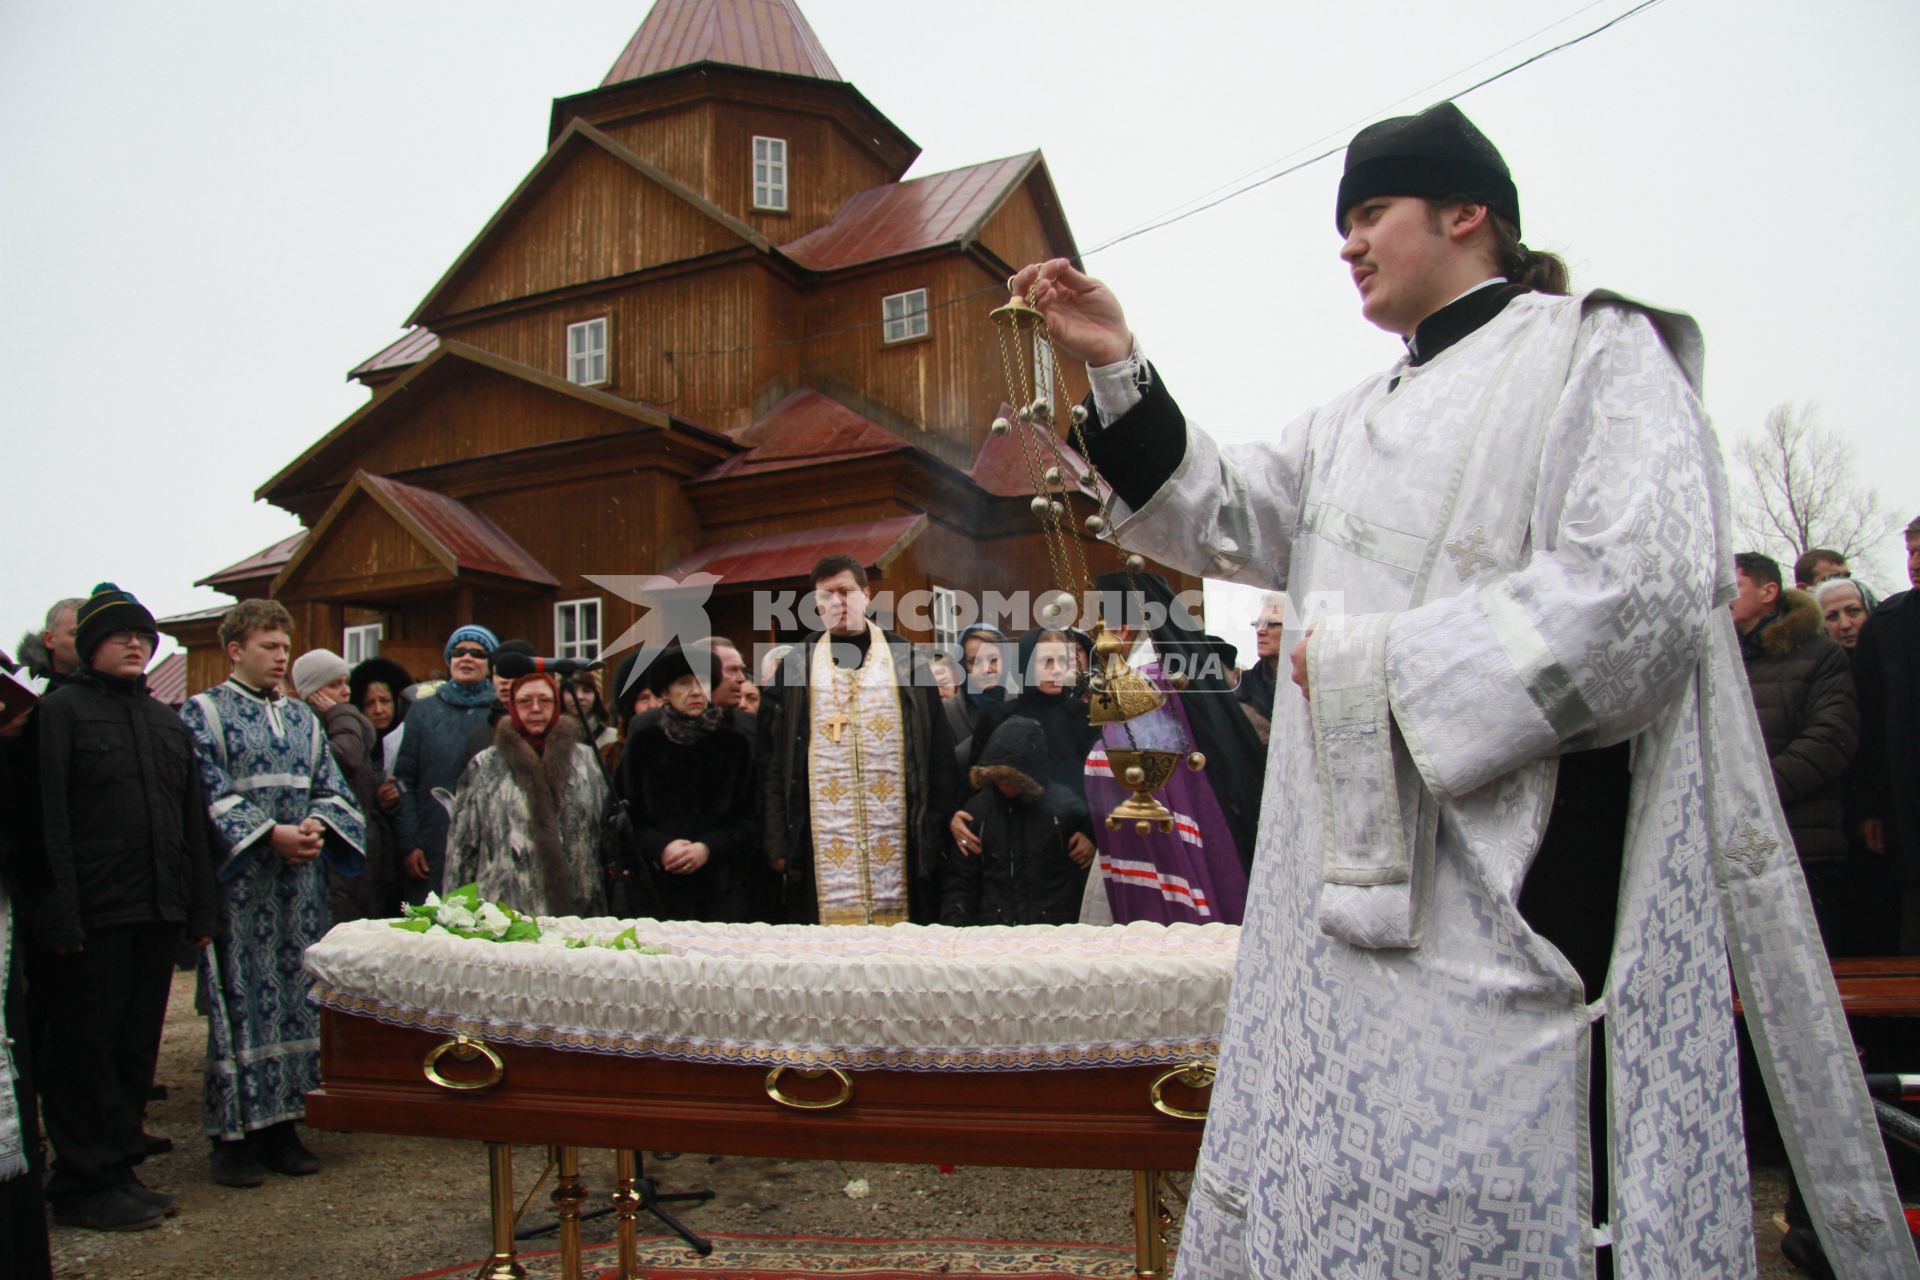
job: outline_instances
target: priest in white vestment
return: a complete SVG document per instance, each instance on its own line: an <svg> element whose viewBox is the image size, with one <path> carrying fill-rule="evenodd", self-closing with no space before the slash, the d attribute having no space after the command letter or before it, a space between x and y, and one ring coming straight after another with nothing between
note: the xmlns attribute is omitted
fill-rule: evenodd
<svg viewBox="0 0 1920 1280"><path fill-rule="evenodd" d="M1701 404L1702 339L1692 320L1600 292L1567 297L1564 265L1519 244L1519 199L1503 158L1455 106L1363 129L1350 147L1335 216L1365 318L1407 339L1406 357L1255 445L1224 449L1187 424L1106 287L1059 260L1024 268L1010 286L1041 309L1061 353L1087 361L1094 390L1090 455L1116 490L1124 545L1184 571L1285 591L1306 616L1274 707L1263 816L1221 1060L1178 1258L1180 1277L1751 1277L1757 1267L1734 1042L1730 960L1788 1146L1829 1258L1841 1276L1920 1275L1767 768L1727 612L1733 570L1721 454Z"/></svg>
<svg viewBox="0 0 1920 1280"><path fill-rule="evenodd" d="M866 568L847 555L825 557L813 570L815 608L823 629L789 654L766 691L757 721L761 756L766 762L764 846L770 865L783 879L786 918L794 923L870 925L938 921L938 878L948 820L963 800L949 722L939 704L937 687L904 641L883 631L868 618Z"/></svg>

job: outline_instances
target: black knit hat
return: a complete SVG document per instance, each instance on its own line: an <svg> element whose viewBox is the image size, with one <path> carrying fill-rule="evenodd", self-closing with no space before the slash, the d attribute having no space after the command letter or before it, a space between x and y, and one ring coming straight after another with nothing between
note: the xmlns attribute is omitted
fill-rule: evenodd
<svg viewBox="0 0 1920 1280"><path fill-rule="evenodd" d="M136 631L152 637L157 645L158 629L154 617L134 596L109 581L97 585L88 599L78 608L76 616L76 651L82 662L90 663L95 649L111 633L122 630Z"/></svg>
<svg viewBox="0 0 1920 1280"><path fill-rule="evenodd" d="M1336 204L1336 230L1346 235L1346 215L1358 203L1377 196L1410 196L1431 199L1459 195L1484 201L1493 213L1510 221L1517 232L1521 223L1517 191L1505 162L1490 140L1451 102L1443 102L1416 115L1391 118L1366 127L1349 144Z"/></svg>

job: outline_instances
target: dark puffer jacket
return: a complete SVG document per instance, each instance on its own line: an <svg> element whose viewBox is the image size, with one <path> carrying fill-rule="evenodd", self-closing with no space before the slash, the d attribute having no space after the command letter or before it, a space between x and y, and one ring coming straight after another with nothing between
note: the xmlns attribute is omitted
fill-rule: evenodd
<svg viewBox="0 0 1920 1280"><path fill-rule="evenodd" d="M1088 872L1068 857L1067 846L1073 833L1093 834L1085 802L1061 784L1046 782L1047 739L1038 723L1019 716L1003 720L986 745L969 779L978 790L963 808L971 816L982 847L979 855L964 855L950 847L942 897L941 923L949 925L1077 923ZM1010 782L1018 793L1007 797L996 784Z"/></svg>
<svg viewBox="0 0 1920 1280"><path fill-rule="evenodd" d="M41 702L33 717L39 756L44 842L54 884L30 915L35 938L47 947L82 946L88 929L160 922L185 925L192 937L208 937L215 931L215 896L204 799L191 738L179 715L147 694L143 678L127 680L88 669L78 672Z"/></svg>
<svg viewBox="0 0 1920 1280"><path fill-rule="evenodd" d="M329 866L328 877L330 906L335 924L363 918L382 918L396 913L402 889L401 875L393 845L392 818L379 804L378 792L386 777L380 759L380 734L362 711L351 703L338 703L320 714L334 755L366 819L365 865L358 875L349 877Z"/></svg>
<svg viewBox="0 0 1920 1280"><path fill-rule="evenodd" d="M1815 873L1843 873L1848 856L1843 778L1859 745L1859 713L1847 655L1825 632L1817 605L1809 594L1790 589L1782 593L1779 607L1742 640L1742 650L1760 724L1771 760L1773 778L1804 868Z"/></svg>

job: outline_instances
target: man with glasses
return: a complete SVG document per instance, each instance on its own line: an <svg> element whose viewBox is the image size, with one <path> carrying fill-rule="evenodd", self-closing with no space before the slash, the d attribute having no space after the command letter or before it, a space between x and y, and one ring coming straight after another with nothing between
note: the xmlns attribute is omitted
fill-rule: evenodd
<svg viewBox="0 0 1920 1280"><path fill-rule="evenodd" d="M1282 645L1285 599L1283 593L1269 592L1264 596L1261 609L1254 623L1256 661L1242 675L1236 690L1236 698L1252 723L1263 747L1268 744L1278 673L1278 663Z"/></svg>
<svg viewBox="0 0 1920 1280"><path fill-rule="evenodd" d="M405 898L414 904L424 901L428 891L440 892L450 816L448 808L434 796L436 789L451 793L458 783L459 773L470 758L467 741L498 703L488 661L500 644L494 633L481 625L468 624L455 629L444 648L450 679L416 702L408 715L407 729L393 773L401 791L397 822L397 848L407 851L402 865L409 879Z"/></svg>
<svg viewBox="0 0 1920 1280"><path fill-rule="evenodd" d="M132 1168L147 1154L140 1119L154 1073L176 943L183 929L202 947L214 932L215 893L205 834L204 805L192 741L178 715L148 695L144 674L158 640L154 617L132 595L104 582L78 609L74 647L85 663L41 703L35 714L45 846L54 884L30 915L32 993L45 1034L35 1046L45 1122L57 1158L47 1192L57 1223L96 1230L134 1230L153 1226L176 1209L173 1196L144 1187Z"/></svg>

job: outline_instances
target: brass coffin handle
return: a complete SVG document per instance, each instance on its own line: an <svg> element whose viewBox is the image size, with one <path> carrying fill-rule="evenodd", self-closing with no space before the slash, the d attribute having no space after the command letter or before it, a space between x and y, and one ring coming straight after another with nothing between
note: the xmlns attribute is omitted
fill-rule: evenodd
<svg viewBox="0 0 1920 1280"><path fill-rule="evenodd" d="M423 1071L427 1080L438 1087L458 1091L468 1091L485 1089L497 1084L503 1079L505 1072L504 1062L494 1049L483 1041L463 1035L458 1035L437 1045L426 1054L423 1061ZM491 1070L484 1078L472 1080L455 1080L441 1074L437 1065L440 1059L450 1052L456 1060L465 1062L484 1057Z"/></svg>
<svg viewBox="0 0 1920 1280"><path fill-rule="evenodd" d="M828 1110L842 1106L850 1100L853 1094L853 1085L850 1075L837 1068L791 1068L784 1064L770 1069L765 1078L765 1090L768 1097L786 1107L803 1110ZM804 1077L815 1078L828 1073L840 1083L837 1093L831 1098L816 1100L800 1099L787 1094L780 1088L780 1079L787 1070L794 1070Z"/></svg>
<svg viewBox="0 0 1920 1280"><path fill-rule="evenodd" d="M1203 1121L1208 1117L1205 1111L1191 1111L1173 1106L1163 1098L1163 1089L1170 1082L1177 1081L1184 1086L1195 1089L1208 1088L1213 1084L1216 1076L1216 1064L1212 1062L1193 1061L1167 1071L1156 1078L1150 1088L1150 1101L1153 1108L1163 1114L1176 1119Z"/></svg>

